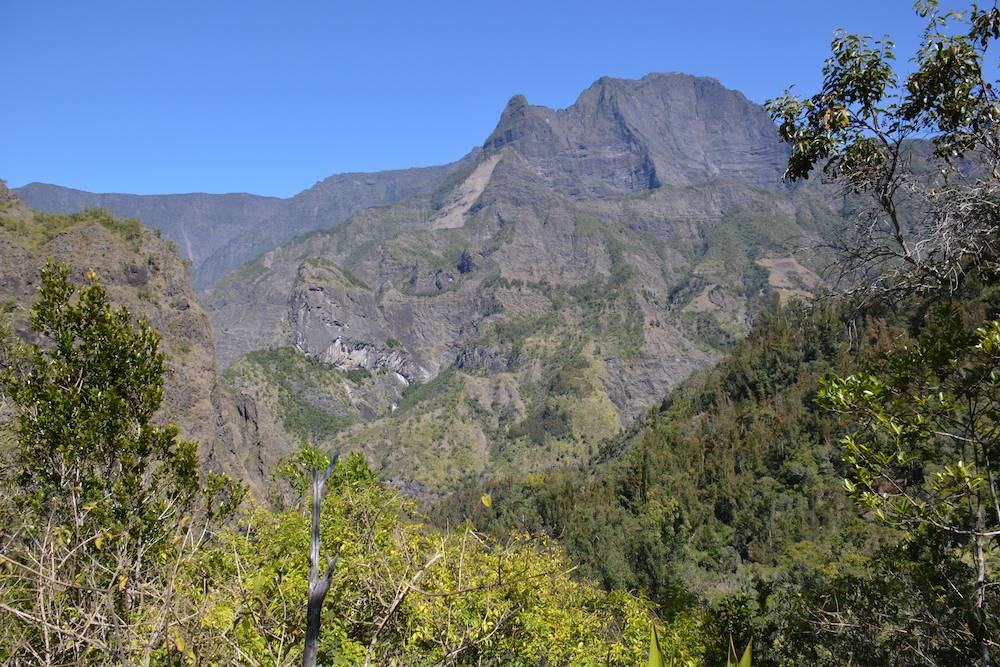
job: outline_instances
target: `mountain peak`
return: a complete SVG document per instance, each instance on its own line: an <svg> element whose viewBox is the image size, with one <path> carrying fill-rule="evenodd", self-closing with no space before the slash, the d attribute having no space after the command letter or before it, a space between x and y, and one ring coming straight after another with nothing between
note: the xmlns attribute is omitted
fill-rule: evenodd
<svg viewBox="0 0 1000 667"><path fill-rule="evenodd" d="M546 107L530 105L526 97L522 94L516 94L509 101L502 112L496 128L482 145L485 150L495 150L506 144L515 142L526 137L538 137L546 135L547 117L554 112Z"/></svg>
<svg viewBox="0 0 1000 667"><path fill-rule="evenodd" d="M777 187L787 151L780 143L775 128L764 110L738 92L726 88L716 79L671 72L648 74L640 79L599 78L569 107L557 110L530 105L522 94L512 97L483 147L487 152L511 144L551 185L570 194L604 197L668 185L689 185L717 179L736 179L760 187Z"/></svg>
<svg viewBox="0 0 1000 667"><path fill-rule="evenodd" d="M505 107L504 113L515 111L520 108L528 105L528 101L525 95L519 93L512 96Z"/></svg>

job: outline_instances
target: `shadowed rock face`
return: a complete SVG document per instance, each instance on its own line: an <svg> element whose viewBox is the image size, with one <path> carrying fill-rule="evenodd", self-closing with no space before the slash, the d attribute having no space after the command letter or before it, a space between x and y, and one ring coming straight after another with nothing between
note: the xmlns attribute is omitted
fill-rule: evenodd
<svg viewBox="0 0 1000 667"><path fill-rule="evenodd" d="M529 105L522 94L511 98L496 128L484 144L486 152L513 145L551 186L576 196L611 196L669 185L689 185L715 179L733 179L758 187L776 187L787 156L787 149L779 143L773 124L762 108L712 79L676 74L650 74L638 81L602 78L585 91L571 107L559 110Z"/></svg>
<svg viewBox="0 0 1000 667"><path fill-rule="evenodd" d="M191 289L185 267L172 246L146 228L116 224L104 214L75 220L68 218L40 218L0 183L0 301L14 318L14 333L30 339L25 310L33 302L39 283L39 268L48 259L68 264L73 281L82 282L87 271L94 271L113 303L126 305L135 316L144 316L161 335L161 347L167 358L163 403L155 419L178 424L182 437L196 441L206 467L226 472L248 482L255 491L261 492L267 474L283 453L282 446L270 437L268 416L259 417L253 399L233 394L220 386L209 321Z"/></svg>

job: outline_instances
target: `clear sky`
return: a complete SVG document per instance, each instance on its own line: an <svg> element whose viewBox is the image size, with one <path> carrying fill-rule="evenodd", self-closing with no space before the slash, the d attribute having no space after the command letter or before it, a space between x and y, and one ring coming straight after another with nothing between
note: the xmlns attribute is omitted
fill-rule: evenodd
<svg viewBox="0 0 1000 667"><path fill-rule="evenodd" d="M439 164L455 160L488 136L508 98L522 92L531 103L564 108L601 75L637 78L651 71L676 71L710 76L760 102L794 83L800 92L814 92L834 28L895 37L903 62L911 55L922 25L908 0L609 1L389 1L126 0L0 0L0 174L12 187L39 180L99 192L249 192L287 197L334 173Z"/></svg>

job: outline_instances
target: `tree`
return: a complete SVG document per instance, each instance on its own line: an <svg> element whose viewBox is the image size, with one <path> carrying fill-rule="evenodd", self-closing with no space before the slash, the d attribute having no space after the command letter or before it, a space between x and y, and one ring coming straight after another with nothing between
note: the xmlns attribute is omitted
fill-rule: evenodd
<svg viewBox="0 0 1000 667"><path fill-rule="evenodd" d="M303 667L315 667L318 653L318 644L321 626L321 616L323 604L332 582L333 575L339 556L327 556L325 570L321 575L320 568L321 536L320 529L323 488L335 469L337 458L335 455L322 473L316 467L311 472L312 490L309 570L309 581L307 601L307 626L303 659Z"/></svg>
<svg viewBox="0 0 1000 667"><path fill-rule="evenodd" d="M4 352L0 388L14 408L14 448L10 494L0 498L6 524L0 530L0 549L5 567L0 576L0 655L24 655L41 664L137 664L147 661L156 647L166 641L172 619L171 590L177 563L198 548L207 531L206 519L223 508L215 503L229 487L224 478L212 476L203 487L195 444L178 439L176 426L159 426L151 420L161 404L165 366L158 335L143 318L136 323L126 308L113 309L95 274L88 273L86 286L71 284L67 267L49 263L41 271L41 286L28 320L37 338L24 355ZM229 504L240 499L235 492Z"/></svg>
<svg viewBox="0 0 1000 667"><path fill-rule="evenodd" d="M847 195L861 195L868 198L839 249L844 276L861 281L860 290L867 292L955 289L971 270L996 270L1000 225L1000 137L997 133L1000 107L996 89L983 72L989 46L1000 37L1000 10L971 7L967 12L941 12L935 0L917 3L918 12L929 19L920 48L914 59L916 70L902 81L893 68L894 46L891 41L838 32L832 44L832 54L825 64L821 91L803 99L789 92L766 103L783 139L793 147L784 177L790 180L805 179L819 165L827 178L841 185Z"/></svg>
<svg viewBox="0 0 1000 667"><path fill-rule="evenodd" d="M826 181L840 186L848 206L859 207L839 250L841 273L864 298L894 301L903 295L927 302L955 298L968 283L992 283L1000 265L1000 97L984 72L988 50L1000 36L1000 10L973 5L965 12L943 12L935 0L917 2L916 11L928 20L911 74L901 78L894 69L894 46L891 41L837 32L823 72L823 86L817 94L803 99L788 92L766 104L792 151L785 174L787 180L805 179L819 167ZM954 307L938 308L917 344L892 350L860 372L827 380L818 401L848 418L852 432L841 441L850 471L845 487L874 519L904 531L904 546L928 567L914 569L921 592L963 608L962 622L945 626L940 615L896 624L903 642L926 664L935 664L929 636L945 645L942 654L990 665L995 651L997 600L993 592L992 565L1000 524L996 485L1000 440L1000 324L992 319L974 332Z"/></svg>
<svg viewBox="0 0 1000 667"><path fill-rule="evenodd" d="M982 665L990 665L996 642L998 597L993 592L993 554L1000 531L1000 501L998 495L1000 448L1000 320L991 320L970 335L955 308L943 308L916 345L888 352L868 369L845 377L828 379L819 397L821 403L850 417L859 427L841 441L853 474L844 484L861 506L870 510L877 519L918 537L925 537L938 546L937 561L942 564L940 585L959 593L959 602L969 611L959 644L974 638ZM972 568L961 565L971 561Z"/></svg>
<svg viewBox="0 0 1000 667"><path fill-rule="evenodd" d="M28 363L19 373L9 367L3 375L4 391L19 408L16 428L18 477L26 510L55 509L58 503L81 524L84 504L91 508L87 517L129 528L155 529L148 521L169 506L188 506L197 489L198 475L195 443L178 440L176 426L156 426L151 420L162 401L165 364L157 333L141 318L136 325L125 307L113 310L96 276L89 274L90 284L78 290L68 279L67 267L48 263L41 271L41 289L29 315L31 328L42 340L30 347Z"/></svg>

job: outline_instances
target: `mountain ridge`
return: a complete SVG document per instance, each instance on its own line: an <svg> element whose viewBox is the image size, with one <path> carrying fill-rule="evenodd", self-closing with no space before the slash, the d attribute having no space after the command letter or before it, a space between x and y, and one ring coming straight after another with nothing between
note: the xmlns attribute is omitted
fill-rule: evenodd
<svg viewBox="0 0 1000 667"><path fill-rule="evenodd" d="M639 80L600 79L565 110L532 107L523 96L514 96L479 153L472 154L433 192L416 194L387 206L363 209L335 228L316 230L278 246L221 279L203 294L217 334L220 361L232 386L279 410L288 410L295 390L301 405L352 417L310 430L308 440L325 448L363 451L380 473L416 493L432 493L499 470L540 470L553 463L585 460L599 441L615 433L693 371L711 363L748 329L759 309L770 300L798 298L821 283L819 248L837 223L836 201L818 188L788 188L779 179L787 154L763 109L715 82L679 75L655 75ZM261 360L270 350L321 362L345 374L324 387L318 377L293 391L287 366ZM671 131L691 136L686 145L671 140ZM339 385L344 403L330 405ZM676 111L687 100L701 107Z"/></svg>
<svg viewBox="0 0 1000 667"><path fill-rule="evenodd" d="M209 194L201 193L138 195L119 193L94 193L45 183L31 183L14 190L29 206L46 212L71 213L90 208L104 208L121 217L138 219L151 228L157 229L178 247L185 259L191 261L195 288L203 289L227 271L237 268L262 253L302 233L341 223L355 211L368 206L383 205L433 187L450 173L455 163L447 165L374 172L353 172L333 175L318 181L312 186L289 198L270 197L246 193Z"/></svg>
<svg viewBox="0 0 1000 667"><path fill-rule="evenodd" d="M588 458L599 442L617 432L695 370L710 364L746 332L764 304L801 296L820 284L821 248L839 221L838 201L819 186L789 188L779 181L787 153L764 109L714 80L678 74L653 74L638 80L600 78L564 110L530 105L524 96L513 96L481 147L448 165L385 174L333 176L281 204L281 210L250 224L253 234L230 228L236 246L220 238L203 261L235 268L202 285L200 298L211 322L217 362L230 392L250 402L259 421L274 425L272 449L286 453L305 441L324 448L362 451L382 475L417 493L435 493L498 471L531 471Z"/></svg>
<svg viewBox="0 0 1000 667"><path fill-rule="evenodd" d="M200 456L207 469L221 470L247 482L254 491L262 494L268 474L284 453L275 444L267 415L259 415L251 398L226 390L220 382L209 321L190 286L186 269L174 246L135 220L121 220L96 209L75 214L50 214L30 209L0 181L0 299L4 322L18 338L32 339L26 317L39 282L39 268L48 260L65 263L72 281L81 284L92 271L115 304L126 306L135 317L145 317L160 335L160 348L166 356L163 403L154 420L178 425L182 437L198 443Z"/></svg>
<svg viewBox="0 0 1000 667"><path fill-rule="evenodd" d="M95 193L46 183L29 183L14 190L29 206L46 212L71 213L87 208L104 208L121 217L136 218L159 231L179 248L183 257L191 262L195 287L201 291L229 272L302 233L336 226L364 207L390 205L412 195L433 191L454 173L479 159L479 155L511 142L542 171L565 172L569 161L581 159L580 155L558 155L574 145L591 144L584 171L550 181L550 185L576 196L612 196L668 185L682 185L691 183L691 170L724 175L726 166L717 157L685 154L684 150L647 140L659 129L638 118L635 109L620 100L640 93L674 91L662 97L659 112L651 116L655 124L663 119L663 112L677 113L702 94L745 111L756 109L755 134L769 127L773 145L753 144L764 153L759 160L768 167L769 176L755 184L765 185L787 157L762 109L737 92L725 88L717 79L674 73L651 73L639 79L599 78L570 105L561 109L530 105L522 94L513 96L482 146L447 164L372 172L349 172L325 177L292 197L280 198L244 193L194 193L160 194ZM570 126L588 114L593 115L594 131L561 133L555 146L546 137L545 124L568 116ZM692 124L688 118L676 127L676 135L691 134ZM539 160L539 151L556 155L552 159ZM684 165L671 167L671 161L683 158Z"/></svg>

